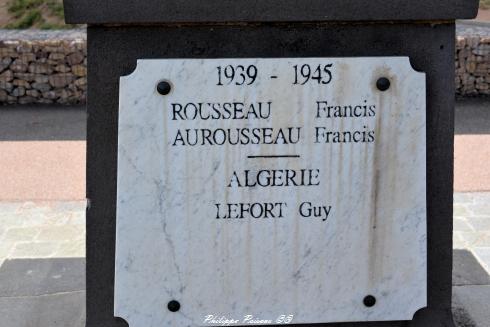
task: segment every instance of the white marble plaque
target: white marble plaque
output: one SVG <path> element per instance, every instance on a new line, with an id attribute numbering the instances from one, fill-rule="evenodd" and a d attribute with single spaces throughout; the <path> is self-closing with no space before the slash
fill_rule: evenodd
<path id="1" fill-rule="evenodd" d="M 131 327 L 193 326 L 366 321 L 411 320 L 416 311 L 427 305 L 426 182 L 426 145 L 425 74 L 413 70 L 407 57 L 366 58 L 197 59 L 139 60 L 135 72 L 120 79 L 116 263 L 115 272 L 115 315 L 126 320 Z M 157 83 L 167 81 L 171 87 L 170 93 L 163 95 L 157 91 Z M 384 76 L 390 83 L 388 90 L 378 90 L 377 83 Z M 172 300 L 180 302 L 180 311 L 170 312 L 167 304 Z"/>

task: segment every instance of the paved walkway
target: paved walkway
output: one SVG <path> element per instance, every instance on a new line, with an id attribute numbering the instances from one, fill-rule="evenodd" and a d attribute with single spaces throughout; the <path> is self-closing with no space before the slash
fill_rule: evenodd
<path id="1" fill-rule="evenodd" d="M 0 323 L 1 327 L 85 327 L 85 201 L 65 201 L 33 202 L 29 201 L 9 202 L 2 201 L 0 205 Z"/>
<path id="2" fill-rule="evenodd" d="M 454 219 L 453 223 L 454 233 L 454 238 L 453 245 L 455 249 L 468 249 L 472 251 L 485 269 L 490 273 L 490 192 L 484 193 L 456 193 L 454 196 Z"/>
<path id="3" fill-rule="evenodd" d="M 36 108 L 0 110 L 0 176 L 2 180 L 0 187 L 0 315 L 3 327 L 55 327 L 60 326 L 81 327 L 85 326 L 85 199 L 85 163 L 85 112 L 79 108 L 65 110 L 45 108 L 43 112 Z M 490 327 L 490 276 L 490 191 L 490 171 L 487 166 L 490 161 L 490 101 L 471 100 L 458 103 L 456 112 L 454 226 L 454 244 L 453 303 L 456 321 L 459 327 Z"/>
<path id="4" fill-rule="evenodd" d="M 85 201 L 59 201 L 55 202 L 0 202 L 0 267 L 5 259 L 36 258 L 60 258 L 85 257 Z"/>
<path id="5" fill-rule="evenodd" d="M 485 100 L 479 99 L 467 99 L 463 101 L 458 101 L 455 114 L 456 118 L 455 127 L 455 146 L 454 163 L 455 175 L 454 186 L 455 192 L 461 192 L 490 191 L 490 171 L 489 167 L 490 159 L 490 98 Z"/>
<path id="6" fill-rule="evenodd" d="M 85 327 L 85 131 L 86 114 L 83 108 L 1 107 L 0 113 L 0 220 L 0 326 L 5 327 Z"/>
<path id="7" fill-rule="evenodd" d="M 60 201 L 56 202 L 0 202 L 0 314 L 6 323 L 5 327 L 53 327 L 60 326 L 83 327 L 85 323 L 85 285 L 84 281 L 85 263 L 85 201 Z M 454 193 L 454 240 L 453 307 L 457 327 L 490 327 L 490 312 L 488 308 L 490 297 L 490 192 L 483 193 Z"/>
<path id="8" fill-rule="evenodd" d="M 0 201 L 34 200 L 36 201 L 85 200 L 85 186 L 86 116 L 84 108 L 78 107 L 41 107 L 0 107 L 0 172 Z"/>
<path id="9" fill-rule="evenodd" d="M 490 327 L 490 312 L 489 308 L 490 298 L 490 192 L 484 193 L 454 193 L 454 220 L 453 224 L 454 230 L 453 236 L 454 256 L 453 285 L 453 309 L 457 325 L 461 327 Z"/>

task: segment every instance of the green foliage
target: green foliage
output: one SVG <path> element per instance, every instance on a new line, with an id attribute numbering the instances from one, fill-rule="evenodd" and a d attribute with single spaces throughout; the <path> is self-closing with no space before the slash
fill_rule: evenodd
<path id="1" fill-rule="evenodd" d="M 64 19 L 64 13 L 63 4 L 58 2 L 54 0 L 50 0 L 52 1 L 48 1 L 47 4 L 48 8 L 50 9 L 52 14 L 62 19 Z"/>
<path id="2" fill-rule="evenodd" d="M 15 18 L 19 18 L 23 16 L 23 15 L 40 6 L 43 2 L 43 0 L 14 0 L 9 2 L 8 11 L 13 14 Z"/>
<path id="3" fill-rule="evenodd" d="M 485 9 L 490 9 L 490 0 L 480 0 L 480 8 Z"/>
<path id="4" fill-rule="evenodd" d="M 18 20 L 12 23 L 7 25 L 7 28 L 18 29 L 23 29 L 31 27 L 42 20 L 42 16 L 41 12 L 37 9 L 33 9 L 20 17 Z"/>
<path id="5" fill-rule="evenodd" d="M 58 29 L 68 29 L 73 28 L 73 25 L 65 24 L 56 24 L 45 22 L 38 24 L 38 26 L 37 27 L 42 30 Z"/>
<path id="6" fill-rule="evenodd" d="M 5 27 L 15 29 L 21 29 L 34 27 L 44 29 L 51 29 L 66 28 L 65 24 L 61 23 L 56 23 L 56 21 L 64 19 L 64 14 L 62 0 L 9 0 L 8 6 L 8 10 L 16 20 Z M 55 17 L 55 19 L 47 20 L 45 19 L 49 17 Z"/>

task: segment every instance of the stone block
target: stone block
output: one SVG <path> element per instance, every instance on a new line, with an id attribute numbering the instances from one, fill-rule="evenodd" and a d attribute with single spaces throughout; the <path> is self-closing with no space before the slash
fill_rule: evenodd
<path id="1" fill-rule="evenodd" d="M 58 99 L 57 101 L 60 103 L 70 103 L 71 101 L 70 99 L 73 94 L 74 93 L 66 89 L 58 89 L 60 90 L 55 90 L 56 95 L 57 93 Z"/>
<path id="2" fill-rule="evenodd" d="M 26 64 L 28 64 L 36 59 L 36 57 L 34 53 L 22 53 L 17 59 Z"/>
<path id="3" fill-rule="evenodd" d="M 480 37 L 477 35 L 473 36 L 471 36 L 467 38 L 467 44 L 470 48 L 474 48 L 477 47 L 480 42 Z"/>
<path id="4" fill-rule="evenodd" d="M 53 68 L 48 64 L 44 63 L 33 63 L 29 65 L 29 72 L 37 74 L 50 74 L 53 72 Z"/>
<path id="5" fill-rule="evenodd" d="M 39 232 L 38 228 L 32 227 L 13 227 L 15 228 L 11 228 L 6 232 L 4 237 L 2 241 L 11 242 L 19 242 L 32 241 L 36 237 Z"/>
<path id="6" fill-rule="evenodd" d="M 60 88 L 64 87 L 68 85 L 74 81 L 75 77 L 73 74 L 69 73 L 61 73 L 57 74 L 54 74 L 49 76 L 49 84 L 55 88 Z"/>
<path id="7" fill-rule="evenodd" d="M 21 41 L 19 45 L 16 48 L 17 52 L 20 53 L 27 53 L 32 52 L 32 43 L 29 41 Z"/>
<path id="8" fill-rule="evenodd" d="M 0 48 L 7 48 L 16 49 L 16 48 L 20 43 L 20 41 L 16 40 L 4 40 L 6 41 L 1 41 L 0 46 Z"/>
<path id="9" fill-rule="evenodd" d="M 34 81 L 38 83 L 48 83 L 49 81 L 49 77 L 46 75 L 40 74 L 36 74 L 34 77 Z"/>
<path id="10" fill-rule="evenodd" d="M 489 53 L 489 50 L 487 49 L 476 49 L 472 51 L 473 53 L 474 54 L 479 56 L 483 56 Z"/>
<path id="11" fill-rule="evenodd" d="M 87 49 L 85 40 L 81 39 L 75 39 L 73 45 L 74 43 L 75 48 L 80 51 L 86 51 L 86 49 Z M 85 53 L 86 55 L 86 52 Z"/>
<path id="12" fill-rule="evenodd" d="M 457 48 L 464 48 L 466 44 L 466 40 L 465 38 L 461 36 L 457 36 L 456 43 Z"/>
<path id="13" fill-rule="evenodd" d="M 16 59 L 10 66 L 10 70 L 13 72 L 23 72 L 27 71 L 28 67 L 28 65 L 20 60 L 21 59 Z"/>
<path id="14" fill-rule="evenodd" d="M 0 90 L 0 102 L 5 102 L 7 99 L 8 94 L 5 90 L 1 89 Z"/>
<path id="15" fill-rule="evenodd" d="M 14 73 L 14 77 L 17 79 L 25 80 L 26 81 L 31 82 L 35 80 L 35 74 L 31 73 Z"/>
<path id="16" fill-rule="evenodd" d="M 38 90 L 42 92 L 50 91 L 51 87 L 48 83 L 38 83 L 36 82 L 31 85 L 32 87 L 33 88 Z"/>
<path id="17" fill-rule="evenodd" d="M 13 60 L 9 57 L 5 57 L 0 60 L 0 72 L 1 72 L 7 68 L 8 68 L 12 61 Z"/>
<path id="18" fill-rule="evenodd" d="M 37 51 L 35 51 L 36 57 L 38 58 L 38 62 L 40 59 L 44 59 L 48 58 L 49 54 L 46 52 L 42 50 L 44 49 L 40 49 Z"/>
<path id="19" fill-rule="evenodd" d="M 83 77 L 87 75 L 87 67 L 83 65 L 75 65 L 71 67 L 72 71 L 76 76 Z"/>
<path id="20" fill-rule="evenodd" d="M 61 226 L 51 226 L 42 228 L 38 237 L 37 238 L 38 241 L 73 241 L 79 239 L 83 240 L 85 235 L 85 230 L 84 226 L 63 225 Z"/>
<path id="21" fill-rule="evenodd" d="M 58 61 L 66 59 L 65 58 L 65 54 L 63 53 L 54 52 L 50 53 L 48 58 L 52 60 L 54 60 Z"/>
<path id="22" fill-rule="evenodd" d="M 453 221 L 453 227 L 454 231 L 463 231 L 467 232 L 469 231 L 473 231 L 473 228 L 468 224 L 467 219 L 460 217 L 455 217 Z"/>
<path id="23" fill-rule="evenodd" d="M 78 257 L 85 257 L 85 243 L 84 239 L 79 239 L 73 241 L 65 242 L 60 244 L 60 248 L 58 250 L 57 255 L 61 257 L 71 257 L 69 258 Z"/>
<path id="24" fill-rule="evenodd" d="M 84 60 L 85 56 L 79 51 L 77 51 L 67 56 L 67 62 L 72 66 L 80 63 Z"/>
<path id="25" fill-rule="evenodd" d="M 67 66 L 63 64 L 62 64 L 55 66 L 55 71 L 63 73 L 69 72 L 71 70 L 70 67 Z"/>
<path id="26" fill-rule="evenodd" d="M 50 100 L 53 100 L 57 98 L 58 97 L 55 91 L 46 91 L 48 92 L 43 92 L 42 94 L 43 98 Z"/>
<path id="27" fill-rule="evenodd" d="M 14 248 L 12 252 L 12 256 L 18 258 L 39 258 L 48 257 L 54 255 L 58 249 L 60 243 L 54 242 L 27 242 L 23 243 L 17 243 Z"/>
<path id="28" fill-rule="evenodd" d="M 41 98 L 37 100 L 37 103 L 44 104 L 52 104 L 53 102 L 53 100 L 46 99 L 42 98 Z"/>
<path id="29" fill-rule="evenodd" d="M 73 102 L 77 99 L 82 99 L 84 96 L 84 89 L 80 90 L 73 91 L 72 95 L 72 99 L 69 100 Z"/>
<path id="30" fill-rule="evenodd" d="M 0 48 L 0 57 L 5 57 L 16 58 L 18 57 L 18 53 L 14 50 L 16 49 L 6 48 Z"/>
<path id="31" fill-rule="evenodd" d="M 0 81 L 0 89 L 4 90 L 8 92 L 10 92 L 13 88 L 13 84 L 9 82 Z"/>
<path id="32" fill-rule="evenodd" d="M 78 87 L 73 83 L 69 85 L 66 87 L 66 88 L 71 91 L 73 92 L 77 91 Z"/>
<path id="33" fill-rule="evenodd" d="M 53 47 L 59 47 L 61 45 L 62 41 L 59 39 L 48 39 L 43 41 L 46 48 Z"/>
<path id="34" fill-rule="evenodd" d="M 25 88 L 23 87 L 18 87 L 13 89 L 11 94 L 13 95 L 11 96 L 19 97 L 25 95 Z"/>
<path id="35" fill-rule="evenodd" d="M 70 54 L 76 51 L 76 49 L 74 45 L 73 46 L 73 41 L 68 40 L 64 40 L 61 46 L 63 50 L 63 54 L 65 55 Z"/>
<path id="36" fill-rule="evenodd" d="M 29 96 L 36 98 L 40 96 L 41 94 L 38 90 L 32 89 L 28 90 L 26 90 L 26 95 Z"/>
<path id="37" fill-rule="evenodd" d="M 79 87 L 84 86 L 88 85 L 87 84 L 87 78 L 85 77 L 81 77 L 83 78 L 77 78 L 79 79 L 75 80 L 74 84 Z"/>
<path id="38" fill-rule="evenodd" d="M 26 88 L 30 88 L 30 85 L 28 81 L 21 79 L 14 79 L 12 83 L 13 83 L 14 86 L 20 86 Z"/>
<path id="39" fill-rule="evenodd" d="M 21 104 L 30 104 L 36 102 L 36 98 L 29 96 L 23 96 L 18 99 L 18 103 Z"/>
<path id="40" fill-rule="evenodd" d="M 48 53 L 57 52 L 58 52 L 59 48 L 57 47 L 49 46 L 45 46 L 43 50 L 44 51 Z"/>

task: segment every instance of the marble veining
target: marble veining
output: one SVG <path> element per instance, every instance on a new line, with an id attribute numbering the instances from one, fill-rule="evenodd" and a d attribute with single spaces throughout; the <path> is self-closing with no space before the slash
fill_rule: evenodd
<path id="1" fill-rule="evenodd" d="M 255 319 L 265 324 L 274 323 L 283 315 L 292 317 L 291 323 L 410 320 L 416 311 L 427 305 L 426 164 L 426 135 L 425 74 L 413 70 L 407 57 L 363 58 L 199 59 L 169 59 L 139 60 L 133 73 L 120 79 L 118 148 L 117 219 L 114 314 L 126 320 L 131 327 L 192 326 L 221 325 L 225 319 L 237 320 L 236 325 L 246 325 Z M 156 84 L 167 80 L 172 88 L 168 95 L 158 94 Z M 380 91 L 375 84 L 380 77 L 387 77 L 391 86 L 385 91 Z M 170 300 L 177 300 L 181 306 L 176 313 L 166 309 Z M 362 302 L 367 295 L 375 296 L 376 304 L 369 308 Z"/>

